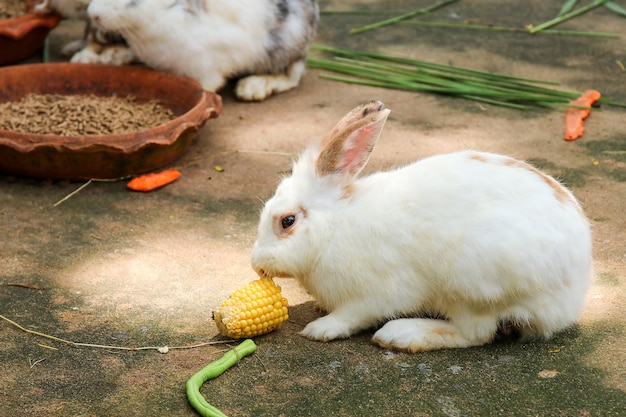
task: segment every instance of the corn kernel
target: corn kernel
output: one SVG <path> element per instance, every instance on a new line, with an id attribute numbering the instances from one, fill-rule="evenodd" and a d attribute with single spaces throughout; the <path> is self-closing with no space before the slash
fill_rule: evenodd
<path id="1" fill-rule="evenodd" d="M 271 332 L 279 327 L 288 318 L 287 299 L 282 296 L 280 286 L 276 285 L 271 278 L 260 278 L 234 291 L 228 299 L 223 302 L 219 309 L 213 312 L 213 317 L 220 333 L 231 338 L 248 338 Z"/>

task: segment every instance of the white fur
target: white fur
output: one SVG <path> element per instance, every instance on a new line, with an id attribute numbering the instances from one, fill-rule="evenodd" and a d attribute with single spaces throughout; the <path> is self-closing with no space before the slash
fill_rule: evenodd
<path id="1" fill-rule="evenodd" d="M 591 238 L 589 224 L 574 196 L 553 179 L 524 163 L 505 156 L 469 151 L 433 156 L 402 168 L 354 179 L 367 160 L 388 113 L 378 102 L 354 109 L 328 137 L 347 137 L 342 149 L 325 151 L 338 162 L 334 172 L 320 173 L 319 162 L 325 159 L 317 145 L 309 147 L 295 164 L 292 176 L 284 179 L 263 209 L 251 262 L 260 275 L 296 277 L 329 314 L 307 325 L 301 334 L 322 341 L 345 337 L 388 320 L 372 339 L 381 346 L 415 352 L 433 349 L 474 346 L 491 342 L 502 320 L 513 324 L 525 337 L 546 337 L 573 324 L 583 305 L 585 293 L 592 277 Z M 285 232 L 279 224 L 282 215 L 296 214 L 296 223 Z M 348 174 L 344 168 L 356 153 L 361 165 Z M 351 140 L 371 142 L 354 149 Z M 443 318 L 400 318 L 426 314 Z M 369 113 L 360 120 L 355 120 L 368 105 Z"/>
<path id="2" fill-rule="evenodd" d="M 106 34 L 99 34 L 97 30 L 87 23 L 86 32 L 83 39 L 71 42 L 65 45 L 62 49 L 63 55 L 71 56 L 70 62 L 77 63 L 97 63 L 115 65 L 126 65 L 137 61 L 137 58 L 131 49 L 125 44 L 120 44 L 118 40 L 114 41 L 111 39 L 98 39 L 102 37 L 107 37 L 114 38 L 114 35 Z M 89 20 L 87 10 L 91 0 L 45 0 L 35 6 L 35 11 L 43 14 L 53 12 L 57 13 L 66 19 L 72 19 Z"/>
<path id="3" fill-rule="evenodd" d="M 128 47 L 124 45 L 104 45 L 91 41 L 86 44 L 83 48 L 75 53 L 70 60 L 70 62 L 75 63 L 90 64 L 90 63 L 114 65 L 126 65 L 138 61 L 133 51 Z"/>
<path id="4" fill-rule="evenodd" d="M 102 28 L 120 32 L 133 50 L 144 63 L 155 68 L 174 72 L 197 79 L 207 90 L 216 91 L 222 87 L 228 79 L 245 75 L 252 75 L 250 79 L 243 78 L 235 90 L 238 97 L 245 100 L 261 100 L 274 93 L 283 91 L 297 86 L 304 71 L 304 65 L 307 49 L 315 33 L 317 18 L 317 6 L 313 0 L 288 0 L 289 12 L 284 20 L 279 17 L 278 0 L 93 0 L 88 10 L 93 21 Z"/>

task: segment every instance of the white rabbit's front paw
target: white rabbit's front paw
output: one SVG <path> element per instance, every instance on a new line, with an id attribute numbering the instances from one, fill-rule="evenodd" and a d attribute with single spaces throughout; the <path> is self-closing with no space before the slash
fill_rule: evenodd
<path id="1" fill-rule="evenodd" d="M 310 339 L 322 341 L 328 341 L 340 338 L 346 338 L 350 336 L 350 328 L 347 323 L 330 314 L 314 321 L 308 324 L 300 333 L 302 335 Z"/>
<path id="2" fill-rule="evenodd" d="M 100 63 L 100 55 L 91 49 L 87 47 L 87 48 L 81 50 L 73 55 L 70 62 L 75 63 L 83 63 L 87 64 L 96 63 Z"/>
<path id="3" fill-rule="evenodd" d="M 121 65 L 129 64 L 135 61 L 136 57 L 133 51 L 129 47 L 118 45 L 114 45 L 97 48 L 97 50 L 90 45 L 87 45 L 86 47 L 75 54 L 71 59 L 71 63 L 93 63 L 98 64 Z"/>
<path id="4" fill-rule="evenodd" d="M 104 64 L 117 65 L 125 65 L 133 63 L 137 59 L 134 53 L 129 47 L 118 45 L 106 47 L 100 55 L 100 62 Z"/>

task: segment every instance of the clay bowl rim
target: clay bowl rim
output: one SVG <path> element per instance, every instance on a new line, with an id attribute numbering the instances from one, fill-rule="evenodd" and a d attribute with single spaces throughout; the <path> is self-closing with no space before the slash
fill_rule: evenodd
<path id="1" fill-rule="evenodd" d="M 155 76 L 168 78 L 187 86 L 190 90 L 195 91 L 198 96 L 193 105 L 181 114 L 175 114 L 172 120 L 150 128 L 130 132 L 102 135 L 78 135 L 32 134 L 0 129 L 0 146 L 8 146 L 19 152 L 27 153 L 41 147 L 50 147 L 75 151 L 79 151 L 94 147 L 119 150 L 125 153 L 131 153 L 151 144 L 162 145 L 172 145 L 188 128 L 198 128 L 205 123 L 208 119 L 218 117 L 222 107 L 221 97 L 217 94 L 203 89 L 199 82 L 191 78 L 169 73 L 154 70 L 141 66 L 121 66 L 97 64 L 49 63 L 40 63 L 0 67 L 0 73 L 19 70 L 25 68 L 33 71 L 50 69 L 69 70 L 83 75 L 91 71 L 134 72 L 138 74 L 151 74 Z"/>
<path id="2" fill-rule="evenodd" d="M 16 17 L 8 19 L 0 19 L 0 36 L 5 36 L 14 40 L 19 41 L 36 28 L 41 27 L 47 28 L 49 31 L 55 28 L 59 24 L 62 19 L 62 17 L 56 13 L 39 14 L 33 11 L 35 3 L 35 0 L 29 0 L 27 2 L 30 11 L 26 14 Z"/>

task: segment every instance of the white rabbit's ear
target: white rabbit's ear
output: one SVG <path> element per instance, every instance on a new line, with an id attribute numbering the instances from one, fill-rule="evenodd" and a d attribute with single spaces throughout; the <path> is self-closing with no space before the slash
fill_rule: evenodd
<path id="1" fill-rule="evenodd" d="M 337 175 L 342 183 L 350 182 L 362 169 L 368 161 L 374 146 L 380 134 L 390 112 L 381 101 L 372 101 L 366 104 L 357 107 L 343 117 L 322 142 L 321 150 L 316 163 L 316 172 L 318 176 Z"/>

